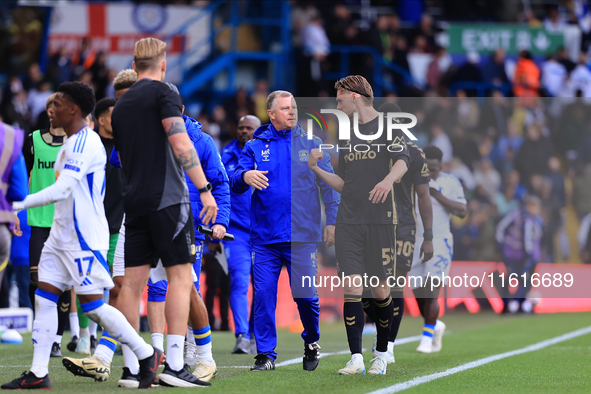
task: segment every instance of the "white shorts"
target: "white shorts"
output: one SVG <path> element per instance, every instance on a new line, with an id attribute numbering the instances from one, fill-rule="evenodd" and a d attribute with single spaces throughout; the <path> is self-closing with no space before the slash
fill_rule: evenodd
<path id="1" fill-rule="evenodd" d="M 125 276 L 125 260 L 124 256 L 125 242 L 125 216 L 120 229 L 118 241 L 116 247 L 114 256 L 113 269 L 113 277 L 121 276 Z M 151 269 L 150 280 L 155 283 L 161 280 L 167 280 L 166 271 L 160 260 L 157 266 Z M 193 282 L 197 282 L 197 277 L 194 270 L 192 269 Z"/>
<path id="2" fill-rule="evenodd" d="M 42 250 L 38 268 L 38 272 L 39 282 L 44 282 L 52 285 L 63 291 L 70 287 L 74 288 L 76 293 L 84 295 L 103 294 L 104 289 L 110 289 L 114 287 L 106 257 L 108 251 L 68 251 L 55 248 L 50 243 L 46 242 Z"/>
<path id="3" fill-rule="evenodd" d="M 409 277 L 413 276 L 417 277 L 421 276 L 424 280 L 428 276 L 437 276 L 448 275 L 450 271 L 452 258 L 453 258 L 453 235 L 445 238 L 434 238 L 433 243 L 434 253 L 433 258 L 423 264 L 420 255 L 420 247 L 415 247 L 414 251 L 412 267 L 409 273 Z M 413 289 L 418 287 L 419 281 L 410 280 L 410 284 Z M 423 241 L 423 237 L 416 236 L 416 245 L 422 245 Z"/>

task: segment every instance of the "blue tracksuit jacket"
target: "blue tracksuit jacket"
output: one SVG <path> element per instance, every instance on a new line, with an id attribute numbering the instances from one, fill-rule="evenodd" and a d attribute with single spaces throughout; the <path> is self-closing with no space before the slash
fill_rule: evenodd
<path id="1" fill-rule="evenodd" d="M 251 170 L 270 171 L 265 175 L 269 180 L 269 187 L 260 191 L 255 189 L 252 195 L 250 215 L 251 225 L 251 245 L 266 245 L 287 242 L 304 242 L 317 243 L 322 241 L 321 226 L 321 208 L 317 185 L 320 189 L 325 207 L 327 225 L 335 224 L 340 195 L 321 180 L 308 168 L 307 164 L 310 150 L 318 147 L 322 142 L 318 137 L 308 141 L 306 132 L 298 125 L 292 130 L 278 131 L 271 123 L 258 128 L 255 132 L 252 140 L 247 142 L 239 160 L 238 165 L 231 178 L 232 191 L 236 193 L 244 193 L 251 189 L 244 181 L 244 173 Z M 325 155 L 324 159 L 317 164 L 327 172 L 333 172 L 329 155 Z"/>

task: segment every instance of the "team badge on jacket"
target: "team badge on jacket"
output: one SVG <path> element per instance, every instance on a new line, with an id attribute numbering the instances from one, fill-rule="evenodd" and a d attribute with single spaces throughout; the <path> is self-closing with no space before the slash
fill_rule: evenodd
<path id="1" fill-rule="evenodd" d="M 261 151 L 262 159 L 262 161 L 270 161 L 270 148 L 268 148 L 266 149 Z"/>
<path id="2" fill-rule="evenodd" d="M 309 151 L 307 150 L 300 150 L 299 153 L 299 160 L 302 162 L 308 162 L 309 158 Z"/>

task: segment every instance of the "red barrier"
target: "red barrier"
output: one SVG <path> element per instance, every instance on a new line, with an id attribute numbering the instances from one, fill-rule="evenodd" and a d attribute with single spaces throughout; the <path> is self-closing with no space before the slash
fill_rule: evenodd
<path id="1" fill-rule="evenodd" d="M 537 313 L 577 312 L 591 311 L 591 281 L 591 265 L 539 263 L 535 272 L 540 279 L 540 285 L 531 291 L 530 295 L 539 301 L 533 310 Z M 479 277 L 481 286 L 452 286 L 445 289 L 446 298 L 439 298 L 441 315 L 448 311 L 452 311 L 462 304 L 471 313 L 479 313 L 481 307 L 474 293 L 475 289 L 481 289 L 495 313 L 502 313 L 503 303 L 497 287 L 493 286 L 492 278 L 503 273 L 505 280 L 505 286 L 513 295 L 518 287 L 510 287 L 506 268 L 503 263 L 491 262 L 475 262 L 453 261 L 449 277 Z M 276 318 L 277 326 L 283 328 L 289 328 L 296 333 L 302 330 L 296 305 L 292 298 L 289 280 L 285 267 L 281 272 L 278 287 Z M 325 297 L 321 295 L 330 293 L 320 290 L 321 321 L 331 322 L 342 319 L 343 297 Z M 420 313 L 412 291 L 407 285 L 404 289 L 405 303 L 405 311 L 412 316 L 418 316 Z M 560 286 L 544 286 L 548 281 L 542 282 L 541 278 L 563 278 L 568 274 L 572 275 L 573 281 L 571 286 L 567 288 L 565 283 Z M 319 268 L 318 276 L 337 276 L 336 268 Z M 206 288 L 205 274 L 201 274 L 201 291 L 205 296 Z M 145 304 L 148 292 L 144 292 L 142 304 L 142 315 L 145 315 Z M 219 305 L 216 297 L 214 315 L 219 319 Z M 229 313 L 230 329 L 234 330 L 231 310 Z M 248 292 L 249 303 L 252 299 L 252 286 Z M 558 284 L 558 281 L 550 283 Z"/>

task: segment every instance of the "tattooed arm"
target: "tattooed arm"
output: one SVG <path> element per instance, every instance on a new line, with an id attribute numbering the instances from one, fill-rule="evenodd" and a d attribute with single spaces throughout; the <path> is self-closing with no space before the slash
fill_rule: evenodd
<path id="1" fill-rule="evenodd" d="M 195 149 L 188 135 L 185 127 L 183 118 L 179 117 L 171 117 L 162 120 L 163 126 L 175 155 L 178 162 L 194 184 L 200 189 L 204 187 L 208 182 L 201 166 Z M 200 195 L 203 206 L 200 216 L 204 224 L 215 223 L 218 208 L 212 193 L 209 191 Z"/>

